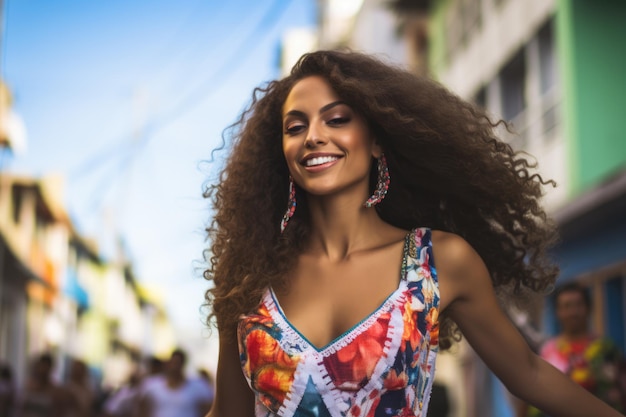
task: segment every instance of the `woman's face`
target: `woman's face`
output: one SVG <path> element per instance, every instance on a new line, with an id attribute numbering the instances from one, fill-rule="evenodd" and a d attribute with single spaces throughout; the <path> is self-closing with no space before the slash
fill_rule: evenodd
<path id="1" fill-rule="evenodd" d="M 343 191 L 352 190 L 363 194 L 362 198 L 367 198 L 369 187 L 369 174 L 372 157 L 377 158 L 381 155 L 381 149 L 376 143 L 364 118 L 342 101 L 324 78 L 319 76 L 310 76 L 299 81 L 294 85 L 283 106 L 283 151 L 291 174 L 297 184 L 311 195 L 328 195 Z"/>

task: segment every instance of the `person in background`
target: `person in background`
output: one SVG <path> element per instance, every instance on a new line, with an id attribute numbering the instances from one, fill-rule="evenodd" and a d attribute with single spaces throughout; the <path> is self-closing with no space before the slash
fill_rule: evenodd
<path id="1" fill-rule="evenodd" d="M 625 393 L 620 383 L 620 373 L 623 366 L 623 355 L 611 340 L 597 336 L 590 329 L 591 300 L 588 291 L 581 285 L 575 282 L 566 284 L 558 288 L 554 296 L 554 302 L 556 315 L 560 328 L 560 333 L 554 337 L 547 340 L 540 349 L 539 355 L 579 385 L 614 408 L 623 412 Z M 533 407 L 527 407 L 529 411 L 519 411 L 517 416 L 543 417 L 547 415 Z"/>
<path id="2" fill-rule="evenodd" d="M 162 374 L 164 370 L 165 366 L 164 362 L 156 356 L 150 356 L 146 361 L 146 377 L 157 376 Z"/>
<path id="3" fill-rule="evenodd" d="M 93 413 L 95 394 L 89 372 L 89 369 L 86 363 L 79 359 L 75 358 L 71 360 L 67 383 L 63 385 L 71 397 L 71 417 L 91 417 Z"/>
<path id="4" fill-rule="evenodd" d="M 210 402 L 212 406 L 214 395 L 214 383 L 215 385 L 214 379 L 212 373 L 207 370 L 201 367 L 198 371 L 198 376 L 197 381 L 205 385 L 210 392 Z"/>
<path id="5" fill-rule="evenodd" d="M 15 390 L 11 367 L 8 364 L 0 363 L 0 417 L 12 417 L 15 404 Z"/>
<path id="6" fill-rule="evenodd" d="M 432 80 L 421 78 L 364 53 L 337 51 L 317 51 L 304 55 L 286 77 L 254 90 L 250 106 L 233 129 L 236 138 L 217 184 L 205 191 L 213 200 L 212 222 L 208 227 L 208 268 L 204 274 L 212 283 L 206 295 L 219 329 L 220 348 L 215 398 L 210 417 L 339 416 L 425 417 L 428 408 L 438 351 L 449 347 L 461 334 L 511 392 L 559 417 L 615 417 L 620 415 L 535 355 L 498 303 L 496 292 L 509 293 L 506 302 L 518 301 L 525 290 L 541 294 L 552 285 L 559 269 L 546 257 L 555 232 L 540 203 L 546 181 L 534 171 L 535 165 L 496 137 L 497 123 Z"/>
<path id="7" fill-rule="evenodd" d="M 141 384 L 141 376 L 138 371 L 136 371 L 131 373 L 126 383 L 121 387 L 110 395 L 104 404 L 103 409 L 103 417 L 134 417 L 137 412 L 138 400 Z"/>
<path id="8" fill-rule="evenodd" d="M 72 404 L 72 399 L 69 393 L 59 385 L 52 378 L 52 373 L 54 366 L 54 362 L 51 354 L 44 353 L 34 359 L 30 368 L 30 374 L 25 386 L 22 391 L 18 402 L 17 411 L 17 417 L 66 417 L 66 413 L 70 411 Z"/>
<path id="9" fill-rule="evenodd" d="M 200 417 L 205 415 L 211 407 L 212 393 L 204 383 L 198 383 L 186 377 L 184 372 L 187 356 L 183 350 L 177 349 L 171 355 L 165 366 L 163 375 L 153 378 L 147 383 L 142 385 L 140 389 L 137 417 Z"/>
<path id="10" fill-rule="evenodd" d="M 144 363 L 144 369 L 140 379 L 140 391 L 144 390 L 148 387 L 154 382 L 158 383 L 162 380 L 167 364 L 163 360 L 156 356 L 152 355 L 147 358 Z"/>

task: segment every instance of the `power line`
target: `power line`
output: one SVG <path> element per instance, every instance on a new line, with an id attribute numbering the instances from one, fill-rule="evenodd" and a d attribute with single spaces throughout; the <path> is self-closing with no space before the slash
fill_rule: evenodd
<path id="1" fill-rule="evenodd" d="M 156 71 L 148 75 L 148 81 L 154 80 L 179 60 L 178 58 L 189 53 L 190 47 L 178 49 L 176 46 L 176 40 L 180 34 L 182 34 L 184 30 L 189 28 L 192 18 L 196 17 L 200 8 L 203 4 L 203 0 L 199 0 L 194 6 L 189 9 L 182 21 L 177 26 L 173 33 L 166 42 L 160 42 L 158 50 L 150 55 L 140 67 L 150 66 L 153 71 L 155 66 L 153 63 L 155 59 L 162 60 L 162 56 L 168 56 L 168 60 L 164 64 L 159 66 Z M 215 21 L 220 15 L 226 7 L 227 2 L 219 1 L 217 8 L 211 10 L 212 17 Z M 177 48 L 175 57 L 170 54 L 171 48 Z M 194 40 L 197 42 L 201 41 L 201 37 L 197 36 Z M 195 47 L 198 45 L 192 45 Z"/>
<path id="2" fill-rule="evenodd" d="M 123 141 L 117 142 L 99 151 L 95 154 L 91 156 L 77 167 L 70 172 L 70 179 L 81 179 L 115 157 L 120 156 L 124 151 L 128 151 L 131 145 L 128 141 L 128 139 L 124 139 Z"/>
<path id="3" fill-rule="evenodd" d="M 280 19 L 293 0 L 276 0 L 267 10 L 256 26 L 227 60 L 222 61 L 222 64 L 209 79 L 193 90 L 190 94 L 179 101 L 177 105 L 163 115 L 155 118 L 145 126 L 147 133 L 143 135 L 141 141 L 149 142 L 159 131 L 195 107 L 209 95 L 229 77 L 234 73 L 233 68 L 237 68 L 249 55 L 248 50 L 260 40 Z M 73 178 L 82 179 L 90 172 L 117 156 L 129 146 L 128 139 L 124 138 L 90 157 L 70 173 Z"/>
<path id="4" fill-rule="evenodd" d="M 258 43 L 260 38 L 267 34 L 271 29 L 280 19 L 290 4 L 294 0 L 275 0 L 271 7 L 269 8 L 254 29 L 231 56 L 229 59 L 222 61 L 222 65 L 218 69 L 210 78 L 177 104 L 170 112 L 151 125 L 153 131 L 157 131 L 178 118 L 193 108 L 206 98 L 229 77 L 234 73 L 234 69 L 239 67 L 248 56 L 248 51 L 245 49 L 251 49 L 250 46 Z"/>
<path id="5" fill-rule="evenodd" d="M 233 69 L 239 67 L 249 55 L 249 50 L 275 26 L 293 0 L 275 0 L 271 7 L 267 10 L 256 26 L 227 60 L 222 61 L 222 65 L 218 69 L 208 80 L 186 97 L 185 97 L 165 115 L 153 119 L 151 123 L 146 124 L 144 133 L 139 141 L 135 144 L 134 151 L 118 165 L 120 168 L 110 177 L 106 178 L 101 187 L 96 188 L 99 197 L 98 206 L 102 202 L 105 194 L 122 173 L 127 172 L 134 160 L 159 131 L 195 107 L 201 102 L 234 73 Z M 84 170 L 92 169 L 99 165 L 111 155 L 115 155 L 123 145 L 118 143 L 104 152 L 99 153 L 82 165 Z"/>
<path id="6" fill-rule="evenodd" d="M 104 200 L 107 192 L 121 176 L 128 173 L 136 159 L 140 156 L 141 152 L 156 135 L 160 131 L 187 112 L 194 108 L 208 96 L 213 93 L 214 89 L 220 85 L 234 73 L 233 68 L 237 68 L 245 62 L 249 55 L 246 51 L 255 43 L 269 34 L 285 12 L 292 0 L 276 0 L 259 21 L 255 27 L 227 60 L 222 61 L 222 64 L 214 74 L 197 89 L 183 99 L 165 115 L 155 118 L 149 123 L 145 125 L 144 133 L 137 143 L 135 142 L 131 153 L 116 165 L 116 169 L 111 177 L 106 176 L 99 186 L 94 190 L 96 194 L 92 199 L 90 206 L 100 206 Z M 89 159 L 87 163 L 83 165 L 83 170 L 94 164 L 100 164 L 124 147 L 117 143 L 107 151 Z"/>

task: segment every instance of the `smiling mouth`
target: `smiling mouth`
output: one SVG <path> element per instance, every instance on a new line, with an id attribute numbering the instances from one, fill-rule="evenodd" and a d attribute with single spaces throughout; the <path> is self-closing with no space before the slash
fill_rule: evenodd
<path id="1" fill-rule="evenodd" d="M 310 167 L 317 166 L 332 162 L 337 160 L 340 158 L 337 156 L 323 156 L 319 157 L 316 157 L 309 159 L 304 162 L 305 167 Z"/>

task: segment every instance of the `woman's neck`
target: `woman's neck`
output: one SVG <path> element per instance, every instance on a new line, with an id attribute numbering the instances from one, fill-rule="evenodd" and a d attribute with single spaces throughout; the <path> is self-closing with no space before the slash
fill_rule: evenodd
<path id="1" fill-rule="evenodd" d="M 383 229 L 390 227 L 378 215 L 374 208 L 364 208 L 360 199 L 347 196 L 329 197 L 320 198 L 310 197 L 308 203 L 311 222 L 311 233 L 308 248 L 308 252 L 324 256 L 333 261 L 339 262 L 348 258 L 352 253 L 362 250 L 370 249 L 378 244 L 378 239 Z"/>

